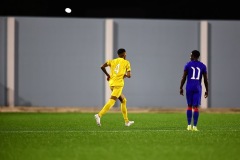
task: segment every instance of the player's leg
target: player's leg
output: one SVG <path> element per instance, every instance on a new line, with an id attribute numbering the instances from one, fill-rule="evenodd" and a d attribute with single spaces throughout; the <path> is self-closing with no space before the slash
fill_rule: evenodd
<path id="1" fill-rule="evenodd" d="M 126 108 L 127 101 L 126 96 L 125 98 L 124 94 L 121 94 L 119 98 L 119 99 L 121 102 L 121 112 L 122 112 L 125 123 L 125 126 L 129 126 L 133 124 L 135 122 L 133 121 L 129 121 L 128 117 L 127 106 Z"/>
<path id="2" fill-rule="evenodd" d="M 119 92 L 118 94 L 119 90 L 118 92 L 118 87 L 110 87 L 110 88 L 112 91 L 111 96 L 107 103 L 106 103 L 102 109 L 98 114 L 101 119 L 102 116 L 103 115 L 115 104 L 116 100 L 119 96 Z"/>
<path id="3" fill-rule="evenodd" d="M 108 101 L 103 107 L 102 110 L 98 113 L 99 117 L 101 117 L 110 109 L 111 109 L 114 104 L 115 104 L 117 97 L 113 96 L 111 96 L 111 97 Z"/>
<path id="4" fill-rule="evenodd" d="M 187 130 L 192 130 L 192 124 L 191 126 L 192 120 L 192 106 L 188 106 L 186 113 L 187 117 L 187 124 L 188 122 Z"/>
<path id="5" fill-rule="evenodd" d="M 187 130 L 192 130 L 192 124 L 191 126 L 192 120 L 192 99 L 193 95 L 191 91 L 186 91 L 186 97 L 188 106 L 186 111 L 187 123 L 188 123 Z"/>
<path id="6" fill-rule="evenodd" d="M 193 114 L 193 129 L 194 131 L 198 131 L 197 129 L 197 125 L 199 117 L 199 112 L 198 107 L 200 106 L 201 102 L 201 92 L 196 92 L 193 97 L 193 111 L 194 109 Z"/>
<path id="7" fill-rule="evenodd" d="M 96 115 L 94 116 L 96 120 L 97 125 L 100 126 L 101 126 L 100 119 L 115 103 L 117 98 L 118 97 L 114 95 L 116 94 L 115 91 L 114 87 L 111 87 L 112 93 L 110 99 L 108 101 L 103 107 L 98 114 L 94 114 Z"/>
<path id="8" fill-rule="evenodd" d="M 127 99 L 126 98 L 122 93 L 118 99 L 120 100 L 121 104 L 121 111 L 123 115 L 124 121 L 126 122 L 130 121 L 128 119 L 127 111 L 127 106 L 126 108 Z"/>
<path id="9" fill-rule="evenodd" d="M 122 94 L 121 95 L 119 98 L 119 99 L 121 102 L 121 112 L 122 112 L 125 123 L 127 123 L 129 121 L 128 116 L 126 104 L 127 104 L 127 100 L 125 96 Z"/>
<path id="10" fill-rule="evenodd" d="M 193 119 L 193 131 L 198 131 L 197 126 L 199 115 L 199 113 L 198 106 L 194 106 Z"/>

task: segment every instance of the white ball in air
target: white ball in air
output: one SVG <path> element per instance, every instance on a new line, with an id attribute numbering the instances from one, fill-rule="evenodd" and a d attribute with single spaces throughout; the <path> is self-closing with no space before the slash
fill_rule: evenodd
<path id="1" fill-rule="evenodd" d="M 71 9 L 69 8 L 67 8 L 66 7 L 65 12 L 70 13 L 71 13 Z"/>

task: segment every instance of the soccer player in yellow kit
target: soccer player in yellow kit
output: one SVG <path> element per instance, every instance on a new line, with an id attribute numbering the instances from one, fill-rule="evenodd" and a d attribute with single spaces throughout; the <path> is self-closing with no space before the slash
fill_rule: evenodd
<path id="1" fill-rule="evenodd" d="M 126 50 L 122 48 L 121 48 L 117 50 L 118 56 L 119 57 L 112 60 L 110 60 L 106 61 L 101 67 L 102 71 L 104 72 L 107 77 L 111 91 L 112 91 L 111 96 L 107 103 L 104 106 L 99 113 L 94 115 L 96 122 L 98 126 L 101 126 L 100 118 L 114 105 L 118 98 L 121 102 L 121 109 L 125 123 L 125 126 L 130 126 L 135 122 L 133 121 L 129 121 L 127 113 L 127 109 L 126 105 L 127 101 L 126 97 L 122 94 L 122 92 L 124 85 L 124 78 L 130 78 L 131 76 L 131 67 L 130 63 L 126 58 Z M 106 71 L 106 67 L 110 66 L 110 74 Z"/>

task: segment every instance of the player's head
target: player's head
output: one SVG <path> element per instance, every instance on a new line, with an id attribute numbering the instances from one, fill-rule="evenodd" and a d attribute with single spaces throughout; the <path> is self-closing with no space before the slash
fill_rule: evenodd
<path id="1" fill-rule="evenodd" d="M 191 56 L 190 59 L 193 60 L 198 60 L 198 59 L 200 56 L 200 52 L 198 50 L 194 50 L 191 52 Z"/>
<path id="2" fill-rule="evenodd" d="M 117 54 L 118 52 L 118 56 L 125 59 L 126 57 L 126 50 L 122 48 L 120 48 L 119 50 L 118 48 Z"/>

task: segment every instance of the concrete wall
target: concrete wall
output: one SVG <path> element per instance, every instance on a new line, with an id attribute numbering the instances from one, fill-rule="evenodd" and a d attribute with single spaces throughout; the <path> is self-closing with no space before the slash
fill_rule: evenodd
<path id="1" fill-rule="evenodd" d="M 90 19 L 72 19 L 50 18 L 27 18 L 16 18 L 18 29 L 18 56 L 17 85 L 17 105 L 30 106 L 101 106 L 104 100 L 103 96 L 104 90 L 104 83 L 103 74 L 101 73 L 100 66 L 104 58 L 104 20 Z"/>
<path id="2" fill-rule="evenodd" d="M 104 55 L 104 37 L 105 19 L 58 18 L 42 18 L 16 17 L 17 27 L 17 46 L 16 95 L 16 100 L 17 106 L 71 106 L 102 107 L 104 104 L 104 85 L 105 79 L 104 75 L 100 69 L 100 65 L 105 62 Z M 127 49 L 127 59 L 131 62 L 132 68 L 132 79 L 125 79 L 125 87 L 123 91 L 128 100 L 128 107 L 162 107 L 177 108 L 186 107 L 186 98 L 179 95 L 179 87 L 184 65 L 189 60 L 190 52 L 195 49 L 199 50 L 200 30 L 200 21 L 194 20 L 174 20 L 114 19 L 114 55 L 116 58 L 116 50 L 121 47 Z M 240 66 L 239 60 L 240 25 L 240 21 L 209 21 L 209 81 L 210 87 L 209 106 L 213 108 L 216 107 L 240 107 L 239 103 L 240 99 L 238 92 L 240 88 L 238 84 L 240 75 L 237 71 Z M 5 56 L 2 48 L 0 51 L 1 60 L 0 79 L 4 87 L 5 64 L 1 58 Z M 0 93 L 4 93 L 4 89 L 0 89 Z M 3 41 L 0 45 L 6 45 Z M 2 35 L 0 39 L 4 39 Z"/>
<path id="3" fill-rule="evenodd" d="M 2 106 L 6 105 L 6 53 L 5 55 L 6 51 L 6 18 L 2 17 L 0 17 L 0 106 Z"/>
<path id="4" fill-rule="evenodd" d="M 185 106 L 185 97 L 179 96 L 179 87 L 184 65 L 189 59 L 189 55 L 192 50 L 199 48 L 199 21 L 190 21 L 168 20 L 116 20 L 117 28 L 117 47 L 125 47 L 128 53 L 127 58 L 132 62 L 132 73 L 133 75 L 131 79 L 126 79 L 126 86 L 124 90 L 125 93 L 128 98 L 128 106 L 149 107 L 180 107 Z"/>
<path id="5" fill-rule="evenodd" d="M 211 78 L 210 85 L 210 93 L 211 98 L 210 101 L 210 105 L 216 107 L 221 107 L 221 108 L 230 106 L 233 107 L 240 107 L 240 96 L 239 92 L 240 88 L 239 82 L 240 84 L 240 65 L 239 61 L 240 57 L 240 21 L 209 21 L 211 29 L 210 34 L 210 50 L 209 54 L 210 60 L 210 80 Z"/>

